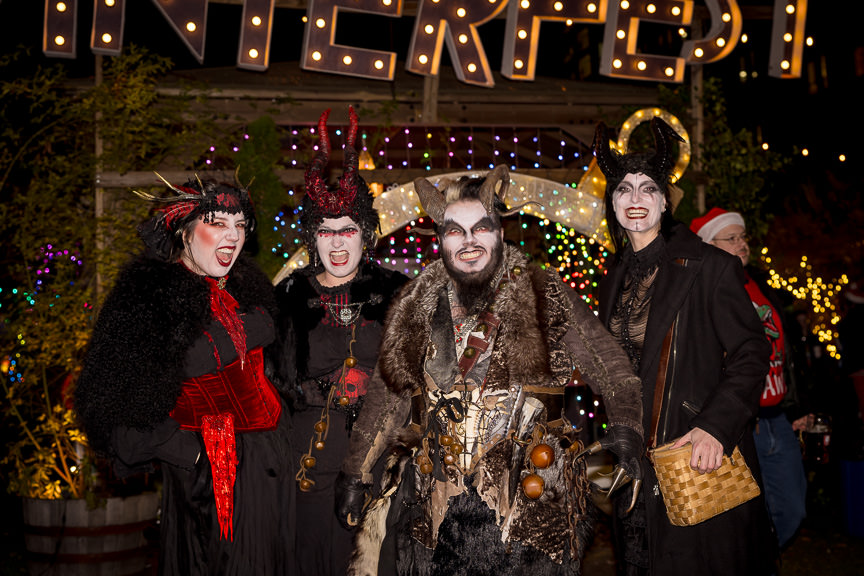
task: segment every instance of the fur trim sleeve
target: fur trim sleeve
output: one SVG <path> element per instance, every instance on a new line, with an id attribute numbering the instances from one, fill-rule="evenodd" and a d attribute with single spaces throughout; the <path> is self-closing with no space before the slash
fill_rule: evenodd
<path id="1" fill-rule="evenodd" d="M 364 483 L 372 483 L 372 469 L 385 452 L 390 447 L 407 425 L 410 414 L 410 391 L 394 392 L 386 387 L 377 368 L 370 380 L 363 408 L 357 421 L 354 426 L 347 457 L 343 462 L 342 471 L 350 477 L 361 477 Z"/>
<path id="2" fill-rule="evenodd" d="M 602 396 L 605 404 L 610 425 L 624 425 L 632 428 L 642 435 L 642 393 L 641 381 L 634 372 L 626 354 L 584 301 L 573 291 L 561 285 L 559 289 L 566 294 L 565 298 L 569 301 L 568 326 L 564 340 L 581 375 L 594 392 Z"/>

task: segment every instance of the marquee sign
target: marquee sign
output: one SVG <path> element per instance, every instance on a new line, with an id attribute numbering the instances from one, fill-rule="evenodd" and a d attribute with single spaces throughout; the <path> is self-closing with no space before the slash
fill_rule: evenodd
<path id="1" fill-rule="evenodd" d="M 477 27 L 507 11 L 501 72 L 507 79 L 534 81 L 541 25 L 545 20 L 605 26 L 600 72 L 608 77 L 682 83 L 686 66 L 715 62 L 729 55 L 741 37 L 742 15 L 736 0 L 704 0 L 710 15 L 710 28 L 703 38 L 684 42 L 678 55 L 641 54 L 637 49 L 641 21 L 652 22 L 681 28 L 691 26 L 695 0 L 419 0 L 405 66 L 408 71 L 427 76 L 437 76 L 445 44 L 458 79 L 467 84 L 490 87 L 495 83 Z M 394 78 L 396 53 L 334 43 L 341 13 L 360 12 L 392 18 L 402 17 L 402 0 L 308 0 L 306 25 L 302 42 L 301 67 L 307 70 L 388 81 Z M 774 0 L 768 74 L 778 78 L 799 78 L 801 74 L 807 0 Z M 237 67 L 265 71 L 269 66 L 273 14 L 276 0 L 244 0 Z M 171 27 L 201 63 L 204 57 L 208 0 L 153 0 Z M 75 58 L 78 0 L 46 0 L 42 50 L 47 56 Z M 90 46 L 94 53 L 116 55 L 122 50 L 125 6 L 127 0 L 95 0 Z"/>

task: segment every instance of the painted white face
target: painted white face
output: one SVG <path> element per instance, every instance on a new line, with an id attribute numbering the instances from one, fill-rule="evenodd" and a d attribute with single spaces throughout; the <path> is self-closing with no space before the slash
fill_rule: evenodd
<path id="1" fill-rule="evenodd" d="M 218 278 L 227 275 L 239 256 L 245 242 L 247 221 L 243 213 L 231 214 L 220 211 L 214 213 L 210 222 L 205 223 L 202 215 L 187 235 L 184 249 L 181 255 L 181 259 L 189 269 L 199 274 Z"/>
<path id="2" fill-rule="evenodd" d="M 478 200 L 460 200 L 449 205 L 445 211 L 443 223 L 439 230 L 444 256 L 449 262 L 452 269 L 463 274 L 471 274 L 483 271 L 493 260 L 495 252 L 503 241 L 503 229 L 496 229 L 493 221 Z"/>
<path id="3" fill-rule="evenodd" d="M 745 266 L 749 263 L 750 254 L 750 250 L 745 228 L 739 224 L 732 224 L 718 231 L 710 243 L 729 253 L 739 258 Z"/>
<path id="4" fill-rule="evenodd" d="M 316 235 L 316 249 L 325 271 L 317 278 L 324 286 L 335 286 L 351 280 L 356 274 L 363 255 L 363 235 L 360 227 L 348 216 L 337 218 L 325 218 L 319 226 Z"/>
<path id="5" fill-rule="evenodd" d="M 659 230 L 661 218 L 666 205 L 664 194 L 654 180 L 642 173 L 629 173 L 619 184 L 613 193 L 613 205 L 618 223 L 629 233 L 649 233 L 654 236 Z"/>

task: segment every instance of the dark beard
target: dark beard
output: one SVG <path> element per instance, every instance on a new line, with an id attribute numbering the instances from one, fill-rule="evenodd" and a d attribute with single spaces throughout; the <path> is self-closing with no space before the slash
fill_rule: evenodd
<path id="1" fill-rule="evenodd" d="M 490 262 L 480 271 L 471 273 L 465 273 L 454 268 L 452 263 L 457 256 L 452 253 L 445 253 L 443 260 L 445 268 L 453 282 L 454 291 L 459 303 L 467 310 L 468 315 L 480 314 L 492 300 L 498 287 L 492 284 L 492 281 L 499 270 L 503 259 L 503 245 L 500 238 L 492 249 Z"/>

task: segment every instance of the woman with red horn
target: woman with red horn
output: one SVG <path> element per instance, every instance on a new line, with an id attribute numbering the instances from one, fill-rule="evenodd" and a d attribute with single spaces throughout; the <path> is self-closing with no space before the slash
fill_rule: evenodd
<path id="1" fill-rule="evenodd" d="M 278 361 L 293 383 L 292 410 L 294 415 L 297 504 L 296 574 L 312 576 L 344 576 L 352 552 L 353 526 L 342 526 L 334 509 L 340 482 L 338 477 L 353 427 L 363 405 L 368 381 L 376 364 L 385 315 L 392 297 L 408 278 L 373 261 L 379 220 L 369 188 L 358 173 L 358 153 L 355 147 L 358 122 L 356 113 L 349 107 L 350 124 L 344 149 L 343 173 L 336 184 L 328 184 L 325 174 L 331 153 L 327 122 L 330 110 L 323 112 L 318 123 L 319 152 L 305 171 L 306 194 L 302 200 L 301 223 L 303 241 L 310 255 L 311 265 L 294 272 L 276 286 L 280 341 Z"/>

